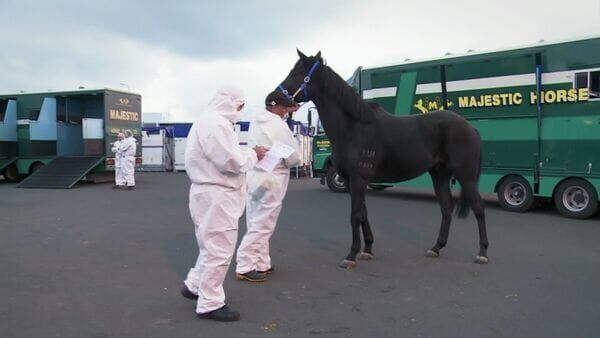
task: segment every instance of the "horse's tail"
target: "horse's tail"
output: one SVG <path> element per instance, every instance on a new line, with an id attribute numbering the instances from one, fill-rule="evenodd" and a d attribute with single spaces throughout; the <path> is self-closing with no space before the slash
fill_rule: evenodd
<path id="1" fill-rule="evenodd" d="M 456 213 L 459 218 L 465 218 L 468 216 L 469 212 L 469 205 L 467 201 L 466 196 L 465 189 L 461 188 L 460 197 L 459 196 L 458 207 Z M 478 166 L 476 172 L 475 181 L 476 185 L 478 183 L 481 172 L 482 164 L 482 152 L 480 148 L 478 163 Z"/>
<path id="2" fill-rule="evenodd" d="M 480 146 L 479 156 L 478 169 L 477 167 L 476 178 L 476 182 L 478 182 L 481 174 L 482 162 L 482 152 L 481 145 Z M 477 134 L 479 138 L 479 145 L 480 143 L 481 144 L 481 137 L 477 129 L 474 128 L 474 129 Z"/>
<path id="3" fill-rule="evenodd" d="M 465 218 L 468 216 L 469 212 L 469 206 L 467 202 L 464 189 L 461 189 L 460 196 L 458 202 L 458 208 L 456 212 L 457 216 L 460 218 Z"/>

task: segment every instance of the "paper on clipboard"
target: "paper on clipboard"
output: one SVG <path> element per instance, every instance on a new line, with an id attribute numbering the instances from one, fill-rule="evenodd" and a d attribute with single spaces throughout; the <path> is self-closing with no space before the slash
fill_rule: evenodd
<path id="1" fill-rule="evenodd" d="M 256 164 L 256 167 L 268 172 L 272 172 L 279 162 L 280 159 L 284 159 L 289 157 L 295 150 L 291 147 L 280 142 L 275 142 L 270 149 L 266 153 L 263 159 Z"/>
<path id="2" fill-rule="evenodd" d="M 295 150 L 291 147 L 283 143 L 276 141 L 273 145 L 269 150 L 268 153 L 271 153 L 279 158 L 287 159 Z"/>

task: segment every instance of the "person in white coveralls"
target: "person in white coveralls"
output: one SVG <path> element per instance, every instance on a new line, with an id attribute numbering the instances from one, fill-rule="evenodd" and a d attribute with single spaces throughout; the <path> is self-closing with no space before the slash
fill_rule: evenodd
<path id="1" fill-rule="evenodd" d="M 185 298 L 197 299 L 196 312 L 199 318 L 221 321 L 236 321 L 240 319 L 240 314 L 226 306 L 223 282 L 235 250 L 238 233 L 238 222 L 244 210 L 246 197 L 246 174 L 265 154 L 266 148 L 242 149 L 239 145 L 234 129 L 234 123 L 240 119 L 245 102 L 242 90 L 232 86 L 227 86 L 218 90 L 208 105 L 207 111 L 200 121 L 194 123 L 188 135 L 185 156 L 185 168 L 191 183 L 189 194 L 189 207 L 199 249 L 199 253 L 195 266 L 190 269 L 185 280 L 181 293 Z"/>
<path id="2" fill-rule="evenodd" d="M 273 271 L 269 250 L 269 241 L 275 229 L 287 189 L 290 177 L 290 168 L 299 165 L 301 161 L 298 142 L 294 137 L 285 120 L 290 114 L 298 109 L 298 105 L 281 92 L 275 90 L 265 98 L 266 109 L 257 114 L 250 124 L 249 134 L 250 146 L 259 145 L 270 149 L 277 143 L 285 145 L 291 153 L 285 158 L 280 159 L 271 173 L 257 166 L 250 170 L 247 174 L 248 187 L 246 205 L 246 220 L 247 230 L 237 251 L 236 277 L 240 280 L 244 280 L 252 282 L 261 282 L 266 280 L 267 274 Z"/>
<path id="3" fill-rule="evenodd" d="M 123 151 L 123 143 L 126 136 L 122 133 L 117 134 L 117 140 L 112 145 L 111 151 L 115 154 L 115 184 L 112 189 L 124 189 L 125 185 L 124 164 L 125 158 Z"/>
<path id="4" fill-rule="evenodd" d="M 126 189 L 131 190 L 135 189 L 135 158 L 137 147 L 136 140 L 133 135 L 132 131 L 128 129 L 124 131 L 125 138 L 122 144 L 122 150 L 124 155 L 124 159 L 123 170 L 126 187 Z"/>

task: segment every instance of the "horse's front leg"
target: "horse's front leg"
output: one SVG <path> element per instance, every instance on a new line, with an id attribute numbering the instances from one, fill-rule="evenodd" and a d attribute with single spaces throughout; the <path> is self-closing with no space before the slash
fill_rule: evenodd
<path id="1" fill-rule="evenodd" d="M 339 266 L 343 268 L 353 268 L 356 264 L 356 257 L 361 248 L 361 242 L 360 229 L 363 218 L 363 208 L 365 200 L 365 195 L 367 184 L 367 182 L 362 180 L 355 179 L 350 181 L 349 187 L 351 198 L 351 213 L 352 241 L 351 249 L 349 253 Z"/>

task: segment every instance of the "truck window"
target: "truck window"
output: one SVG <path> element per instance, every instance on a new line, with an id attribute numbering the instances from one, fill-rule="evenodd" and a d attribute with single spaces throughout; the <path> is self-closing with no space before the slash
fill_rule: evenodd
<path id="1" fill-rule="evenodd" d="M 57 97 L 56 99 L 57 119 L 58 122 L 67 122 L 66 105 L 66 98 L 62 97 Z"/>
<path id="2" fill-rule="evenodd" d="M 40 113 L 40 110 L 38 109 L 33 109 L 29 111 L 29 120 L 32 120 L 37 121 L 39 117 Z"/>
<path id="3" fill-rule="evenodd" d="M 317 130 L 317 135 L 324 135 L 325 133 L 325 131 L 321 123 L 318 123 Z"/>
<path id="4" fill-rule="evenodd" d="M 600 70 L 596 71 L 590 72 L 590 83 L 589 90 L 590 98 L 600 98 Z"/>
<path id="5" fill-rule="evenodd" d="M 588 84 L 588 76 L 587 72 L 585 73 L 581 72 L 583 73 L 576 73 L 575 88 L 575 89 L 586 88 L 587 88 Z"/>
<path id="6" fill-rule="evenodd" d="M 0 100 L 0 122 L 3 122 L 4 120 L 7 107 L 8 103 L 8 100 Z"/>
<path id="7" fill-rule="evenodd" d="M 600 69 L 595 71 L 587 72 L 580 72 L 575 74 L 575 89 L 585 88 L 589 88 L 589 99 L 596 99 L 600 98 Z"/>

